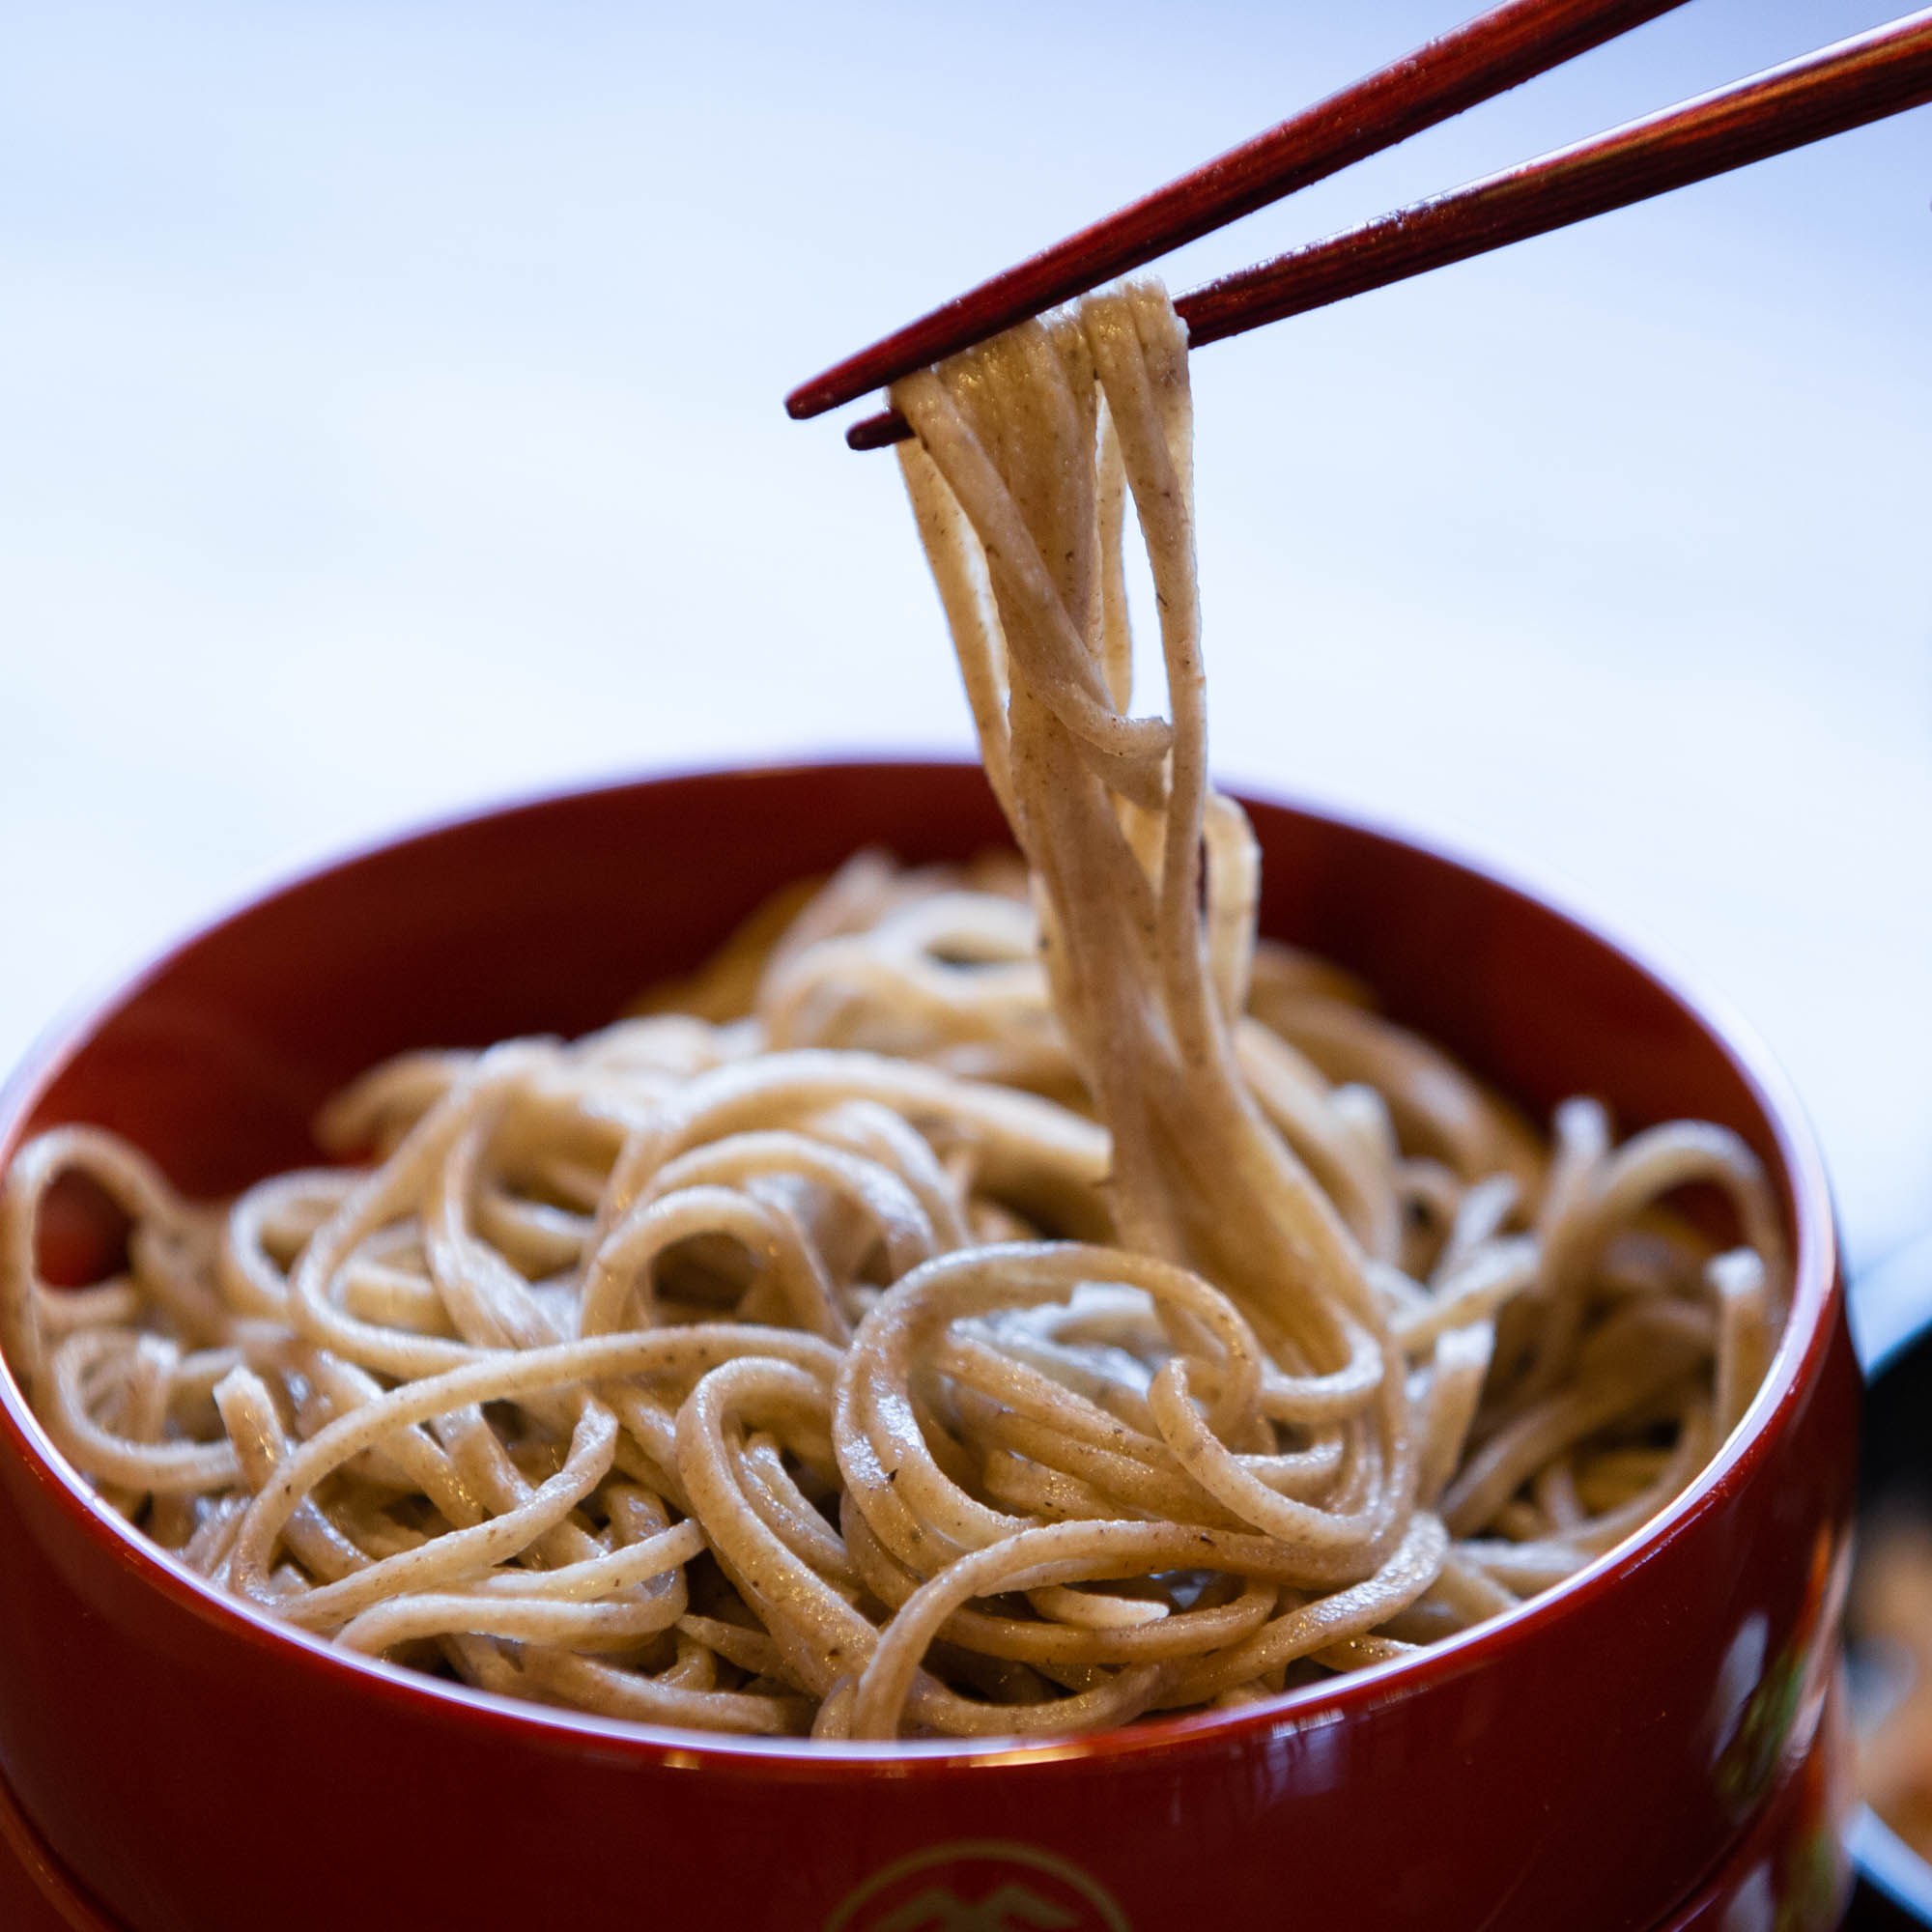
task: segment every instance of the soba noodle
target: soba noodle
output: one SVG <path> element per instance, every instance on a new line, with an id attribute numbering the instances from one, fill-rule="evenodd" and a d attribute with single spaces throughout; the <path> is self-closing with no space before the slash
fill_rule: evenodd
<path id="1" fill-rule="evenodd" d="M 134 1147 L 84 1125 L 45 1132 L 14 1160 L 0 1203 L 0 1342 L 51 1438 L 106 1501 L 189 1569 L 305 1633 L 512 1695 L 670 1726 L 830 1738 L 1049 1735 L 1272 1695 L 1315 1676 L 1404 1657 L 1576 1572 L 1667 1505 L 1739 1421 L 1763 1372 L 1788 1290 L 1779 1216 L 1760 1164 L 1731 1132 L 1690 1122 L 1651 1127 L 1619 1145 L 1595 1100 L 1560 1107 L 1549 1143 L 1442 1054 L 1378 1014 L 1347 974 L 1255 935 L 1258 860 L 1243 814 L 1208 785 L 1184 337 L 1163 295 L 1147 285 L 1096 298 L 900 384 L 907 484 L 955 642 L 986 768 L 1026 860 L 907 869 L 873 852 L 767 911 L 699 975 L 588 1038 L 405 1055 L 331 1100 L 316 1132 L 342 1164 L 271 1178 L 224 1207 L 185 1201 Z M 36 1251 L 47 1189 L 75 1172 L 106 1190 L 131 1222 L 125 1271 L 83 1291 L 43 1280 Z M 1134 718 L 1122 536 L 1129 497 L 1151 563 L 1171 719 Z M 1663 1199 L 1692 1181 L 1727 1196 L 1736 1238 L 1724 1248 Z"/>

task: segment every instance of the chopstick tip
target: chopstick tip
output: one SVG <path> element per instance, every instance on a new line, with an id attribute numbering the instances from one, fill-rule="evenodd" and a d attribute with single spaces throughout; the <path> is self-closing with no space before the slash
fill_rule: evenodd
<path id="1" fill-rule="evenodd" d="M 895 443 L 912 439 L 913 431 L 903 416 L 893 410 L 858 420 L 850 425 L 845 434 L 846 444 L 853 450 L 863 452 L 888 447 Z"/>

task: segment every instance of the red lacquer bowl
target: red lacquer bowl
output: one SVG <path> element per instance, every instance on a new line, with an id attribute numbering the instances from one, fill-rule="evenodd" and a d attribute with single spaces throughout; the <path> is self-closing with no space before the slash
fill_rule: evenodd
<path id="1" fill-rule="evenodd" d="M 146 1932 L 355 1927 L 712 1925 L 801 1932 L 933 1925 L 1483 1927 L 1488 1932 L 1726 1924 L 1738 1885 L 1751 1922 L 1810 1929 L 1836 1922 L 1844 1867 L 1821 1800 L 1837 1761 L 1825 1707 L 1852 1490 L 1857 1394 L 1828 1195 L 1816 1151 L 1782 1082 L 1753 1044 L 1613 945 L 1534 897 L 1410 842 L 1308 811 L 1258 803 L 1266 931 L 1315 947 L 1365 974 L 1396 1016 L 1424 1030 L 1539 1113 L 1576 1091 L 1604 1095 L 1626 1130 L 1667 1116 L 1721 1121 L 1754 1145 L 1780 1187 L 1797 1259 L 1794 1315 L 1745 1429 L 1665 1518 L 1556 1591 L 1425 1657 L 1258 1706 L 1025 1749 L 735 1744 L 519 1707 L 335 1652 L 239 1606 L 168 1562 L 95 1502 L 0 1377 L 0 1766 L 18 1804 L 8 1832 L 113 1923 Z M 37 1127 L 84 1119 L 131 1136 L 190 1191 L 215 1194 L 313 1155 L 305 1122 L 328 1091 L 395 1049 L 595 1027 L 644 983 L 694 964 L 769 890 L 875 841 L 913 859 L 965 855 L 1005 833 L 974 767 L 864 763 L 666 779 L 537 802 L 427 832 L 299 879 L 189 941 L 41 1053 L 0 1095 L 0 1160 Z"/>

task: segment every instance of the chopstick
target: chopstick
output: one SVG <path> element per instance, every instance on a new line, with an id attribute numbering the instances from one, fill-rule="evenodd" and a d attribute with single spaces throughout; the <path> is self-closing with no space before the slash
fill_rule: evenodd
<path id="1" fill-rule="evenodd" d="M 1093 288 L 1393 145 L 1683 4 L 1685 0 L 1512 0 L 1426 43 L 1322 101 L 970 291 L 799 386 L 785 398 L 788 413 L 801 420 L 840 406 Z"/>
<path id="2" fill-rule="evenodd" d="M 1932 7 L 1752 76 L 1183 294 L 1175 303 L 1195 348 L 1658 195 L 1932 100 Z M 901 417 L 890 412 L 853 424 L 845 439 L 855 450 L 883 447 L 909 435 Z"/>
<path id="3" fill-rule="evenodd" d="M 1373 221 L 1363 227 L 1207 285 L 1181 298 L 1191 345 L 1198 346 L 1678 188 L 1932 100 L 1932 7 L 1754 76 Z"/>

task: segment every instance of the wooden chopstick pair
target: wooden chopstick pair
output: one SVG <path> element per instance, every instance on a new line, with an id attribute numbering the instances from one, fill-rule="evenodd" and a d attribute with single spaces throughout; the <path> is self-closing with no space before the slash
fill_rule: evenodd
<path id="1" fill-rule="evenodd" d="M 1932 100 L 1932 7 L 1893 22 L 1186 293 L 1175 300 L 1193 348 L 1603 213 Z M 1410 136 L 1682 4 L 1684 0 L 1510 0 L 1256 138 L 965 294 L 793 390 L 785 405 L 795 418 L 817 415 L 976 343 Z M 880 448 L 911 434 L 891 411 L 852 424 L 845 439 L 854 449 Z"/>

